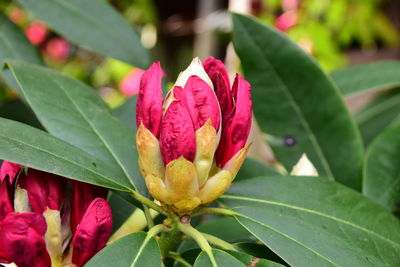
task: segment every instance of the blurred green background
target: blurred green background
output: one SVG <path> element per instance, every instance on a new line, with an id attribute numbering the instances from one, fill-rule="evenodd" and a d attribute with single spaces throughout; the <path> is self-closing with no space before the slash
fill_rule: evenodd
<path id="1" fill-rule="evenodd" d="M 204 59 L 209 55 L 222 59 L 233 69 L 239 66 L 232 49 L 229 44 L 231 27 L 229 11 L 251 14 L 257 17 L 264 23 L 275 26 L 279 30 L 285 33 L 318 61 L 325 70 L 329 72 L 349 65 L 387 59 L 398 59 L 400 55 L 399 49 L 400 37 L 399 33 L 400 21 L 400 1 L 396 0 L 199 0 L 195 1 L 173 0 L 114 0 L 109 3 L 125 16 L 134 28 L 140 33 L 143 46 L 151 50 L 152 60 L 160 60 L 167 75 L 167 80 L 172 81 L 194 56 Z M 28 38 L 41 54 L 49 66 L 85 82 L 97 88 L 104 99 L 113 107 L 120 105 L 125 99 L 136 93 L 142 71 L 119 61 L 103 57 L 78 47 L 55 33 L 44 23 L 25 11 L 15 1 L 3 1 L 0 5 L 0 9 L 16 24 L 23 30 Z M 17 97 L 4 83 L 0 83 L 0 101 Z"/>

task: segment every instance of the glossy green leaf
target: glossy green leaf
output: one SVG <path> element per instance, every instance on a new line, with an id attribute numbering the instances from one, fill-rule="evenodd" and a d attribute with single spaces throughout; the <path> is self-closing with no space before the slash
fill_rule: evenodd
<path id="1" fill-rule="evenodd" d="M 399 210 L 400 196 L 400 127 L 395 128 L 386 130 L 382 134 L 378 136 L 370 146 L 366 155 L 363 173 L 363 193 L 370 198 L 384 207 L 391 211 Z"/>
<path id="2" fill-rule="evenodd" d="M 120 106 L 112 110 L 112 114 L 127 126 L 135 132 L 136 132 L 136 106 L 137 96 L 132 96 L 132 97 L 128 99 Z"/>
<path id="3" fill-rule="evenodd" d="M 121 174 L 98 159 L 78 148 L 35 128 L 13 121 L 2 118 L 0 118 L 0 159 L 6 160 L 17 163 L 36 169 L 60 175 L 69 178 L 97 185 L 120 190 L 129 190 L 131 185 Z"/>
<path id="4" fill-rule="evenodd" d="M 259 258 L 246 254 L 242 252 L 230 251 L 225 251 L 234 257 L 247 266 L 262 267 L 283 267 L 284 265 L 271 261 L 265 259 Z"/>
<path id="5" fill-rule="evenodd" d="M 23 60 L 35 64 L 41 65 L 43 64 L 42 60 L 37 52 L 35 47 L 29 42 L 20 28 L 8 19 L 6 15 L 0 12 L 0 66 L 3 66 L 4 61 L 7 57 L 7 59 L 14 59 Z"/>
<path id="6" fill-rule="evenodd" d="M 21 122 L 32 126 L 36 128 L 42 128 L 41 124 L 40 123 L 35 116 L 30 108 L 27 107 L 21 100 L 17 99 L 11 99 L 13 100 L 3 101 L 5 102 L 0 102 L 0 117 L 4 118 Z"/>
<path id="7" fill-rule="evenodd" d="M 234 14 L 233 19 L 234 29 L 233 42 L 236 50 L 241 60 L 245 75 L 252 85 L 253 103 L 253 109 L 262 130 L 273 137 L 277 142 L 270 143 L 278 160 L 282 162 L 286 169 L 291 169 L 304 152 L 316 167 L 320 175 L 336 179 L 340 182 L 356 189 L 361 189 L 361 169 L 363 148 L 360 136 L 347 110 L 338 90 L 317 64 L 296 45 L 285 36 L 273 29 L 262 24 L 254 19 L 242 15 Z M 296 140 L 295 145 L 283 145 L 289 136 Z"/>
<path id="8" fill-rule="evenodd" d="M 255 257 L 268 259 L 268 260 L 285 265 L 289 265 L 286 262 L 277 255 L 270 249 L 263 244 L 251 242 L 240 242 L 242 243 L 238 243 L 234 244 L 235 248 L 237 248 L 239 251 Z"/>
<path id="9" fill-rule="evenodd" d="M 251 158 L 246 158 L 234 181 L 235 182 L 243 180 L 250 178 L 261 176 L 275 176 L 280 175 L 273 167 L 269 166 L 262 162 L 258 160 Z"/>
<path id="10" fill-rule="evenodd" d="M 220 198 L 223 204 L 231 208 L 238 213 L 237 220 L 255 236 L 288 263 L 293 266 L 400 266 L 400 222 L 385 209 L 358 193 L 344 186 L 326 179 L 313 177 L 281 177 L 262 177 L 250 179 L 235 184 L 229 189 L 228 193 Z"/>
<path id="11" fill-rule="evenodd" d="M 359 127 L 360 132 L 364 142 L 365 146 L 368 146 L 374 139 L 377 136 L 384 130 L 389 127 L 391 127 L 400 124 L 400 89 L 395 89 L 384 93 L 380 95 L 374 99 L 364 107 L 355 114 L 354 117 Z"/>
<path id="12" fill-rule="evenodd" d="M 49 133 L 85 151 L 102 160 L 106 164 L 120 172 L 126 183 L 132 183 L 131 188 L 135 187 L 142 191 L 145 191 L 144 183 L 138 171 L 136 146 L 134 133 L 127 127 L 113 117 L 105 104 L 95 90 L 76 80 L 62 74 L 40 67 L 12 60 L 8 65 L 20 87 L 26 101 L 30 106 L 42 124 Z"/>
<path id="13" fill-rule="evenodd" d="M 136 233 L 126 236 L 106 247 L 93 257 L 84 267 L 108 267 L 112 266 L 125 267 L 161 267 L 161 257 L 159 248 L 157 242 L 154 238 L 146 239 L 146 233 L 139 232 L 141 233 Z"/>
<path id="14" fill-rule="evenodd" d="M 400 86 L 400 61 L 383 61 L 381 62 L 353 66 L 334 72 L 330 75 L 341 91 L 343 95 L 349 95 L 376 90 L 391 88 Z"/>
<path id="15" fill-rule="evenodd" d="M 64 36 L 72 42 L 106 56 L 120 60 L 141 68 L 146 68 L 149 64 L 149 57 L 148 53 L 141 44 L 138 36 L 126 20 L 104 0 L 87 0 L 83 1 L 79 0 L 43 0 L 39 1 L 33 0 L 17 0 L 25 9 L 30 11 L 38 18 L 44 21 L 54 30 Z"/>
<path id="16" fill-rule="evenodd" d="M 208 255 L 204 252 L 200 253 L 194 264 L 194 267 L 245 267 L 245 265 L 240 261 L 226 252 L 217 249 L 213 249 L 212 252 L 214 256 L 216 265 L 212 264 L 212 263 Z"/>

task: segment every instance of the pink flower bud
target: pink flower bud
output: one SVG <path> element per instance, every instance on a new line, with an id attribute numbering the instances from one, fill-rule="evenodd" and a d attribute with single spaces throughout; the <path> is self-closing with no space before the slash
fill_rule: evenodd
<path id="1" fill-rule="evenodd" d="M 146 128 L 152 132 L 154 136 L 158 138 L 159 134 L 162 115 L 162 88 L 161 84 L 162 72 L 159 62 L 154 62 L 147 71 L 145 71 L 141 79 L 140 86 L 139 94 L 137 102 L 136 111 L 136 120 L 137 128 L 142 122 Z"/>
<path id="2" fill-rule="evenodd" d="M 44 218 L 42 215 L 35 213 L 13 213 L 8 214 L 3 221 L 0 222 L 0 258 L 1 260 L 9 263 L 14 262 L 20 267 L 28 267 L 32 266 L 39 267 L 50 267 L 51 263 L 49 255 L 46 249 L 46 245 L 43 236 L 46 231 L 46 223 Z"/>
<path id="3" fill-rule="evenodd" d="M 14 197 L 13 192 L 13 188 L 8 179 L 4 179 L 0 184 L 0 221 L 1 221 L 5 218 L 7 214 L 14 211 L 13 204 L 13 199 Z"/>
<path id="4" fill-rule="evenodd" d="M 220 127 L 220 118 L 221 114 L 217 98 L 211 87 L 203 80 L 197 76 L 191 76 L 187 81 L 184 89 L 177 87 L 174 90 L 174 95 L 176 99 L 181 100 L 185 105 L 189 111 L 194 125 L 194 129 L 196 130 L 203 126 L 209 118 L 210 119 L 214 128 L 218 131 Z"/>
<path id="5" fill-rule="evenodd" d="M 196 143 L 194 126 L 189 112 L 185 105 L 179 100 L 174 100 L 167 109 L 162 121 L 160 135 L 160 147 L 162 156 L 165 164 L 167 164 L 171 161 L 177 159 L 182 156 L 188 160 L 193 161 L 196 151 Z"/>
<path id="6" fill-rule="evenodd" d="M 72 202 L 71 223 L 71 227 L 72 233 L 76 233 L 75 232 L 83 217 L 91 202 L 96 198 L 106 198 L 108 191 L 106 188 L 101 187 L 81 182 L 77 181 L 72 181 L 73 185 L 73 197 Z"/>
<path id="7" fill-rule="evenodd" d="M 133 68 L 123 79 L 120 83 L 119 86 L 120 91 L 125 95 L 125 96 L 130 97 L 139 93 L 141 78 L 145 71 L 141 69 L 137 68 Z"/>
<path id="8" fill-rule="evenodd" d="M 232 110 L 233 106 L 233 102 L 230 90 L 230 82 L 228 74 L 224 65 L 221 61 L 216 59 L 212 57 L 208 57 L 203 64 L 206 71 L 213 83 L 215 92 L 217 96 L 220 105 L 221 111 L 223 117 L 223 121 L 227 119 Z"/>
<path id="9" fill-rule="evenodd" d="M 280 30 L 285 32 L 286 31 L 290 29 L 291 27 L 295 26 L 298 20 L 298 16 L 297 11 L 287 11 L 278 17 L 275 22 L 276 27 Z"/>
<path id="10" fill-rule="evenodd" d="M 25 33 L 29 41 L 34 45 L 38 45 L 44 41 L 47 35 L 47 29 L 44 23 L 40 21 L 35 21 L 28 25 L 28 26 L 25 31 Z"/>
<path id="11" fill-rule="evenodd" d="M 20 187 L 27 190 L 28 196 L 32 211 L 42 214 L 47 208 L 54 210 L 60 210 L 61 208 L 63 198 L 66 184 L 66 180 L 63 178 L 56 175 L 33 169 L 29 169 L 27 175 L 23 173 L 20 178 L 18 182 Z"/>
<path id="12" fill-rule="evenodd" d="M 70 46 L 68 42 L 63 38 L 59 37 L 55 37 L 48 41 L 46 44 L 44 52 L 45 52 L 46 56 L 56 61 L 63 61 L 67 59 L 69 54 L 70 48 Z"/>
<path id="13" fill-rule="evenodd" d="M 222 168 L 237 152 L 245 146 L 251 127 L 252 111 L 251 90 L 251 86 L 241 75 L 237 74 L 232 89 L 232 93 L 235 106 L 233 107 L 233 111 L 229 120 L 224 124 L 220 143 L 216 153 L 216 157 L 217 165 Z"/>
<path id="14" fill-rule="evenodd" d="M 105 246 L 107 241 L 111 234 L 112 230 L 112 221 L 111 208 L 105 199 L 97 198 L 91 202 L 81 221 L 73 238 L 72 243 L 73 247 L 72 262 L 78 266 L 82 266 L 83 265 L 100 250 Z"/>
<path id="15" fill-rule="evenodd" d="M 17 175 L 20 170 L 22 166 L 18 164 L 7 161 L 3 161 L 3 162 L 0 169 L 0 182 L 4 181 L 8 175 L 8 178 L 11 184 L 12 184 Z"/>

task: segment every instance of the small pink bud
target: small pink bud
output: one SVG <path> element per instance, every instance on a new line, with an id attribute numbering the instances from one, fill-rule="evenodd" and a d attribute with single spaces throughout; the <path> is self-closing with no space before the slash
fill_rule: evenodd
<path id="1" fill-rule="evenodd" d="M 66 180 L 59 176 L 41 171 L 33 169 L 29 169 L 27 175 L 23 173 L 20 178 L 18 182 L 20 187 L 27 190 L 29 200 L 31 207 L 33 211 L 41 214 L 48 208 L 55 210 L 60 210 L 61 208 L 63 198 L 66 184 Z"/>
<path id="2" fill-rule="evenodd" d="M 46 249 L 46 245 L 43 236 L 46 231 L 46 221 L 42 215 L 35 213 L 16 213 L 12 212 L 7 215 L 4 220 L 0 222 L 0 258 L 4 261 L 11 263 L 12 262 L 16 263 L 19 267 L 29 267 L 33 266 L 38 267 L 50 267 L 51 263 L 49 255 Z"/>
<path id="3" fill-rule="evenodd" d="M 78 266 L 82 266 L 92 257 L 105 246 L 112 232 L 112 221 L 111 208 L 105 199 L 97 198 L 91 202 L 81 221 L 73 238 L 72 243 L 73 247 L 72 262 Z"/>
<path id="4" fill-rule="evenodd" d="M 68 42 L 63 38 L 59 37 L 55 37 L 48 41 L 46 44 L 44 52 L 45 52 L 46 56 L 56 61 L 63 61 L 67 59 L 69 54 L 70 48 L 70 46 Z"/>
<path id="5" fill-rule="evenodd" d="M 196 143 L 194 126 L 189 112 L 185 105 L 179 100 L 174 100 L 169 106 L 165 114 L 161 125 L 160 136 L 160 147 L 164 162 L 166 164 L 173 160 L 177 159 L 182 156 L 188 160 L 193 161 L 196 151 Z"/>
<path id="6" fill-rule="evenodd" d="M 241 75 L 237 74 L 233 86 L 232 91 L 233 99 L 235 104 L 233 112 L 230 119 L 224 127 L 222 133 L 221 140 L 216 153 L 216 157 L 217 165 L 222 168 L 237 152 L 245 146 L 251 128 L 252 112 L 251 89 L 250 85 Z"/>
<path id="7" fill-rule="evenodd" d="M 208 57 L 203 64 L 206 71 L 213 83 L 214 89 L 220 105 L 223 121 L 227 119 L 227 117 L 231 112 L 233 107 L 233 103 L 231 94 L 230 89 L 230 82 L 228 74 L 224 65 L 221 61 L 216 59 L 212 57 Z"/>
<path id="8" fill-rule="evenodd" d="M 276 27 L 280 30 L 285 32 L 295 25 L 296 25 L 298 19 L 298 15 L 296 11 L 287 11 L 278 17 L 275 22 Z"/>
<path id="9" fill-rule="evenodd" d="M 28 25 L 28 26 L 25 31 L 25 33 L 29 41 L 34 45 L 38 45 L 44 41 L 47 35 L 47 29 L 44 23 L 40 21 L 35 21 Z"/>
<path id="10" fill-rule="evenodd" d="M 145 71 L 141 79 L 140 86 L 139 95 L 137 100 L 136 113 L 136 123 L 138 128 L 141 122 L 146 128 L 152 132 L 154 136 L 158 138 L 159 134 L 162 115 L 162 88 L 161 84 L 162 72 L 159 62 L 154 62 L 147 71 Z"/>
<path id="11" fill-rule="evenodd" d="M 130 97 L 139 93 L 141 78 L 145 71 L 141 69 L 137 68 L 133 68 L 123 79 L 120 83 L 119 86 L 120 91 L 125 95 L 125 96 Z"/>
<path id="12" fill-rule="evenodd" d="M 0 182 L 4 181 L 8 175 L 8 178 L 11 184 L 12 184 L 17 175 L 20 170 L 22 166 L 18 164 L 7 161 L 3 161 L 3 162 L 0 169 Z"/>
<path id="13" fill-rule="evenodd" d="M 101 187 L 81 182 L 73 180 L 73 193 L 71 219 L 71 227 L 72 233 L 76 233 L 75 232 L 83 217 L 91 202 L 96 198 L 106 198 L 108 191 L 106 188 Z"/>
<path id="14" fill-rule="evenodd" d="M 218 101 L 214 92 L 210 86 L 203 80 L 197 76 L 191 76 L 187 81 L 184 89 L 183 90 L 178 87 L 174 89 L 174 94 L 175 98 L 181 100 L 186 106 L 189 111 L 194 125 L 194 129 L 196 130 L 203 126 L 208 119 L 211 119 L 212 124 L 214 128 L 218 131 L 220 126 L 220 118 L 221 114 L 219 106 Z M 175 92 L 182 90 L 182 93 L 175 94 Z"/>

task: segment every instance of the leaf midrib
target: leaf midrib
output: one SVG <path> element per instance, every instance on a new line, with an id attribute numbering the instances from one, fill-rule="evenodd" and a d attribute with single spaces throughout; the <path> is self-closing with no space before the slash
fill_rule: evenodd
<path id="1" fill-rule="evenodd" d="M 375 236 L 379 238 L 392 245 L 393 246 L 400 247 L 400 244 L 385 237 L 375 232 L 368 230 L 368 229 L 337 217 L 325 214 L 315 210 L 308 209 L 301 207 L 287 204 L 274 201 L 272 201 L 261 199 L 257 199 L 246 197 L 231 195 L 224 195 L 219 198 L 232 199 L 236 199 L 246 201 L 263 203 L 278 206 L 280 206 L 312 214 L 326 218 L 330 219 L 337 222 L 338 223 L 345 224 L 371 235 Z"/>
<path id="2" fill-rule="evenodd" d="M 304 116 L 301 109 L 294 100 L 293 96 L 292 96 L 290 91 L 286 85 L 282 80 L 276 69 L 272 65 L 268 63 L 269 61 L 259 47 L 253 38 L 252 39 L 247 31 L 243 31 L 247 37 L 243 39 L 245 39 L 252 43 L 253 45 L 262 56 L 265 60 L 263 61 L 270 66 L 270 69 L 272 69 L 275 75 L 280 82 L 282 86 L 283 91 L 288 98 L 289 102 L 293 108 L 296 112 L 300 121 L 304 128 L 309 134 L 309 139 L 313 146 L 315 151 L 319 157 L 324 168 L 328 176 L 334 178 L 334 176 L 327 160 L 314 134 Z M 243 30 L 243 25 L 242 28 Z"/>

